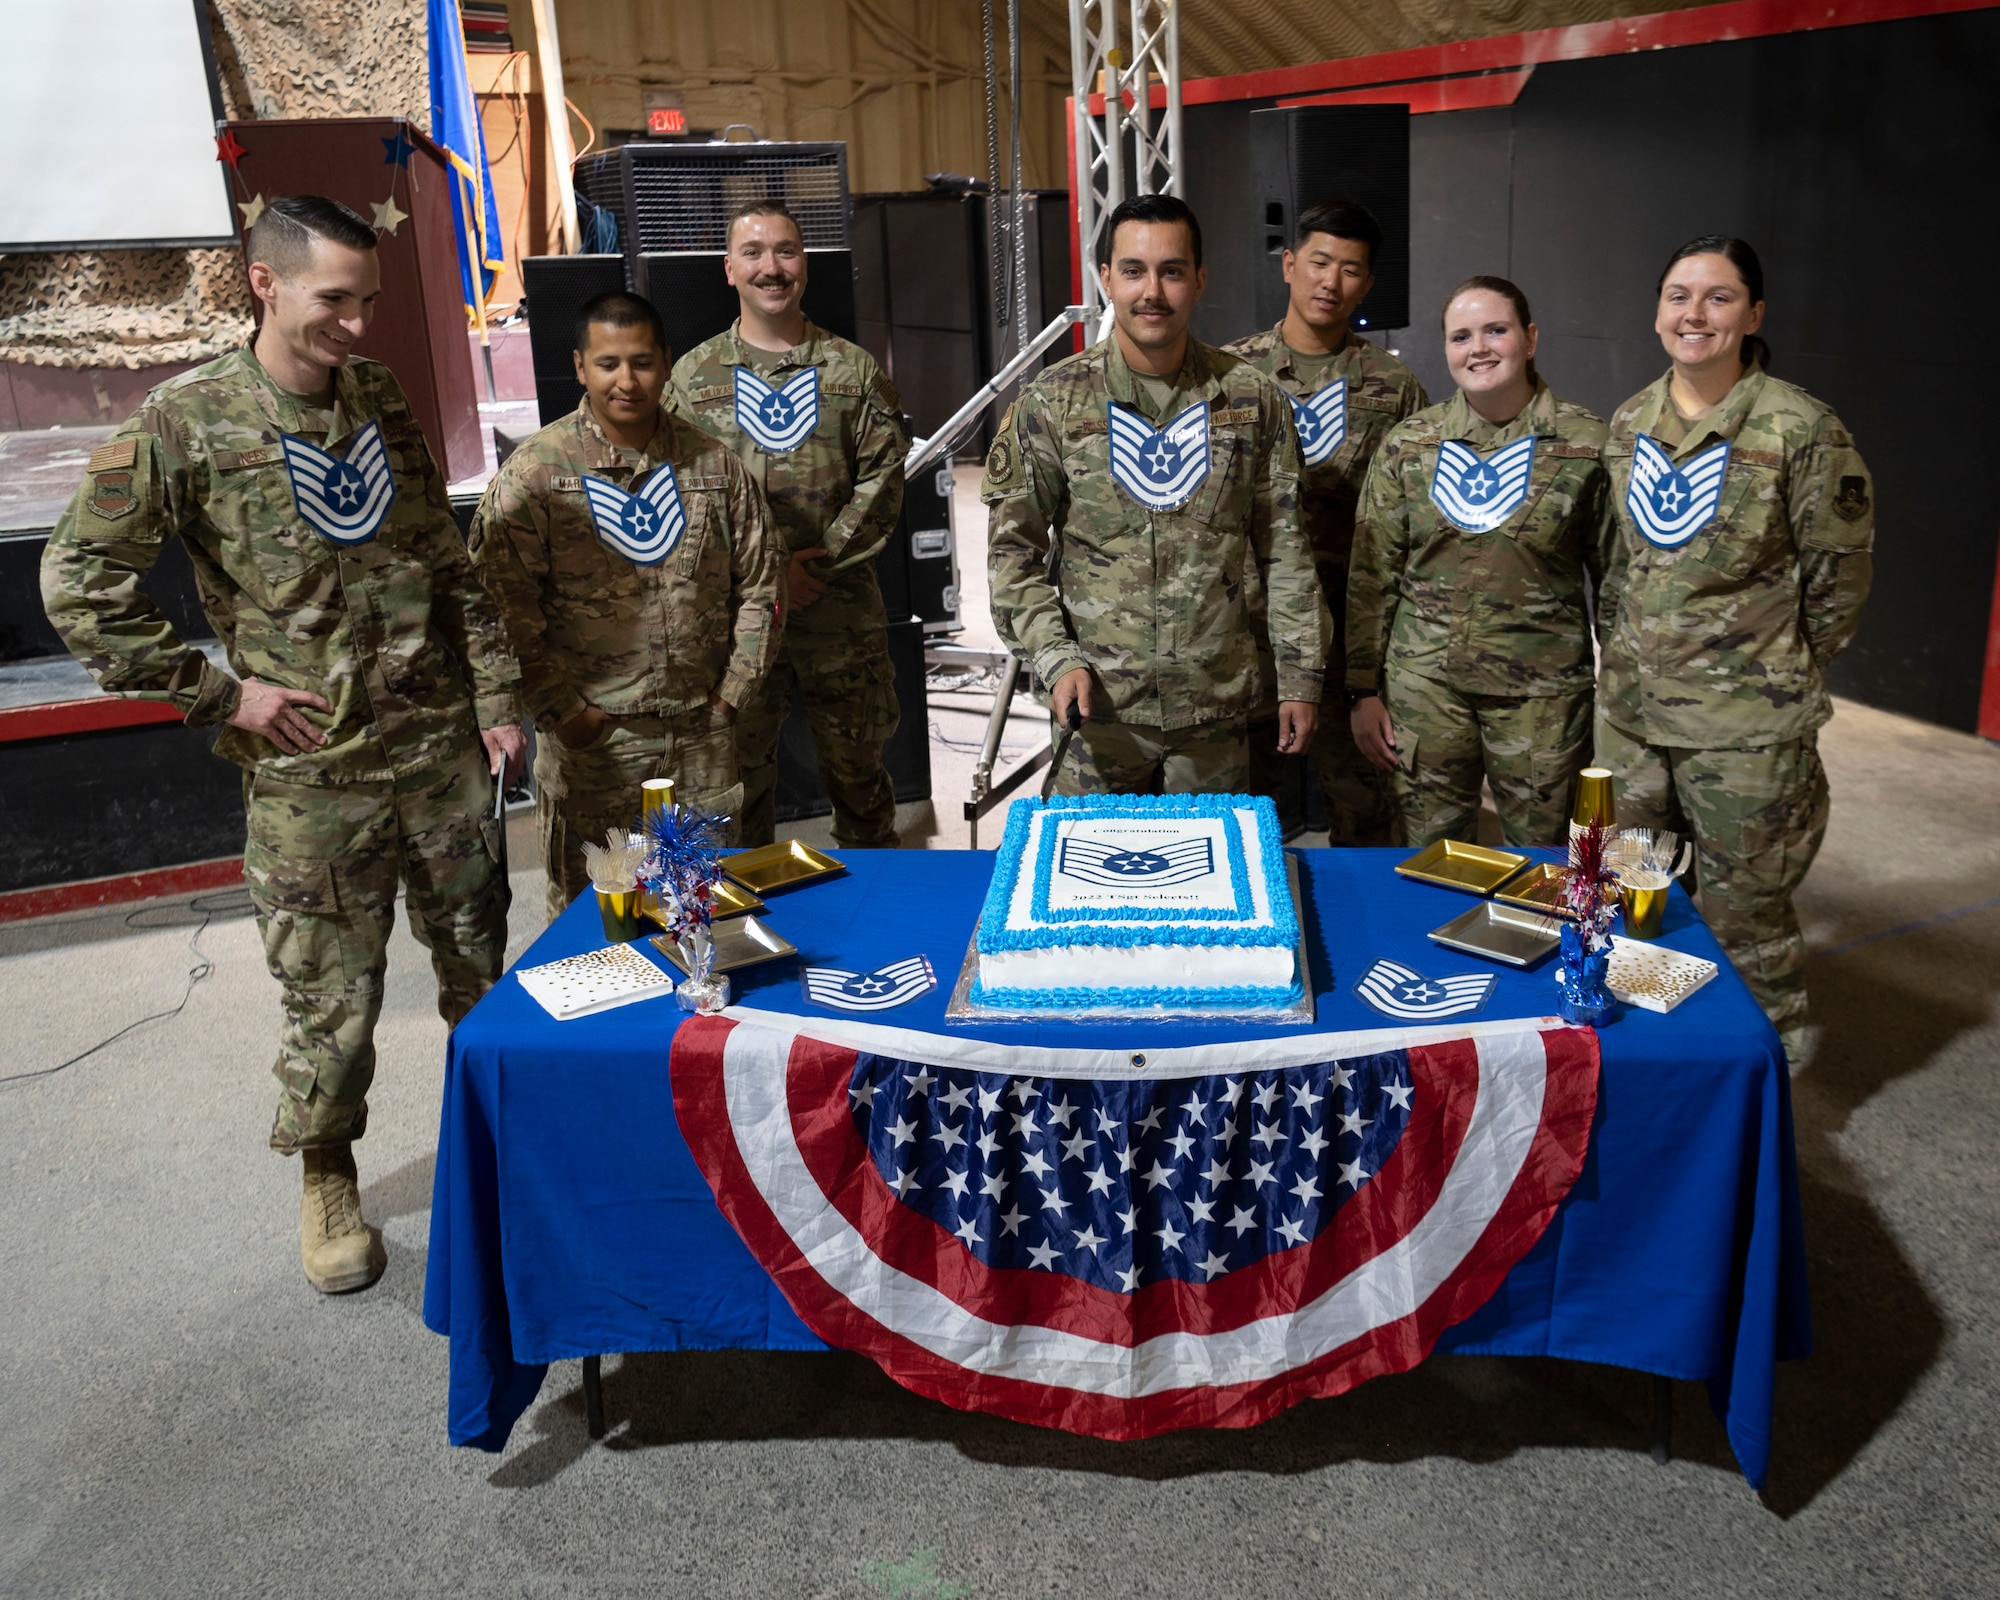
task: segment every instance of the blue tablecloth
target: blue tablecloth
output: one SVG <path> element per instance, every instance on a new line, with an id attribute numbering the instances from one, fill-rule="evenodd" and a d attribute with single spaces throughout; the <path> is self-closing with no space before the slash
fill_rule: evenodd
<path id="1" fill-rule="evenodd" d="M 667 1050 L 681 1015 L 670 996 L 559 1024 L 507 977 L 451 1036 L 435 1178 L 424 1320 L 451 1341 L 450 1440 L 497 1451 L 538 1391 L 548 1362 L 602 1353 L 727 1348 L 825 1349 L 802 1323 L 721 1215 L 675 1124 Z M 1768 1463 L 1775 1362 L 1809 1352 L 1809 1312 L 1787 1073 L 1777 1037 L 1678 888 L 1659 942 L 1724 963 L 1720 976 L 1665 1017 L 1633 1008 L 1603 1030 L 1599 1107 L 1587 1165 L 1547 1231 L 1481 1311 L 1443 1336 L 1440 1351 L 1575 1358 L 1705 1382 L 1747 1479 L 1760 1486 Z M 995 859 L 989 852 L 849 852 L 849 874 L 772 900 L 766 919 L 812 962 L 867 969 L 923 951 L 938 971 L 939 988 L 878 1020 L 938 1031 Z M 1425 938 L 1472 901 L 1393 874 L 1405 851 L 1299 852 L 1317 1018 L 1309 1028 L 1230 1028 L 1234 1038 L 1382 1027 L 1386 1020 L 1354 995 L 1352 985 L 1374 959 L 1389 956 L 1434 977 L 1487 967 Z M 1219 1036 L 1189 1025 L 1064 1023 L 965 1030 L 1022 1044 L 1157 1049 Z M 1506 968 L 1479 1021 L 1550 1014 L 1555 1006 L 1551 960 L 1526 973 Z M 794 960 L 734 974 L 738 1004 L 825 1017 L 803 999 Z M 531 966 L 602 944 L 595 902 L 586 897 L 549 928 L 520 963 Z"/>

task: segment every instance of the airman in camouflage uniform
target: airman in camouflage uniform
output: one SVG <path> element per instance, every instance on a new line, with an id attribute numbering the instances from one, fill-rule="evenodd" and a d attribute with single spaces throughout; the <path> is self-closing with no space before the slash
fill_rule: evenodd
<path id="1" fill-rule="evenodd" d="M 1395 785 L 1409 844 L 1475 839 L 1482 775 L 1491 786 L 1506 839 L 1517 846 L 1563 842 L 1574 779 L 1589 758 L 1593 671 L 1592 629 L 1584 582 L 1598 583 L 1604 567 L 1602 420 L 1538 383 L 1528 407 L 1504 425 L 1481 419 L 1461 392 L 1398 425 L 1375 458 L 1363 490 L 1349 586 L 1346 684 L 1350 695 L 1382 694 L 1397 738 Z M 1457 439 L 1483 458 L 1532 434 L 1537 442 L 1524 500 L 1504 522 L 1487 532 L 1471 532 L 1449 520 L 1432 494 L 1442 444 Z"/>
<path id="2" fill-rule="evenodd" d="M 1822 674 L 1858 628 L 1872 573 L 1873 489 L 1871 476 L 1843 425 L 1827 406 L 1751 364 L 1720 405 L 1694 424 L 1681 416 L 1662 377 L 1615 412 L 1606 451 L 1616 542 L 1600 611 L 1604 649 L 1597 704 L 1596 759 L 1614 772 L 1620 824 L 1672 828 L 1695 836 L 1702 910 L 1734 964 L 1795 1051 L 1806 1013 L 1803 938 L 1791 899 L 1823 841 L 1830 797 L 1816 735 L 1832 712 Z M 1713 518 L 1678 545 L 1664 548 L 1644 535 L 1626 505 L 1637 438 L 1644 434 L 1682 467 L 1724 442 L 1730 449 Z"/>
<path id="3" fill-rule="evenodd" d="M 42 565 L 45 607 L 65 642 L 107 690 L 174 703 L 191 726 L 214 726 L 282 693 L 295 719 L 283 740 L 225 726 L 215 750 L 244 768 L 248 831 L 244 867 L 271 971 L 284 987 L 273 1148 L 308 1152 L 303 1246 L 309 1276 L 322 1289 L 359 1287 L 381 1270 L 364 1259 L 350 1143 L 363 1134 L 397 883 L 406 884 L 413 932 L 431 950 L 444 1020 L 455 1024 L 503 971 L 508 900 L 482 728 L 495 749 L 518 737 L 516 668 L 498 617 L 473 575 L 438 472 L 408 403 L 388 368 L 357 358 L 332 368 L 325 398 L 286 391 L 249 346 L 162 384 L 90 462 L 87 478 L 54 530 Z M 221 672 L 181 639 L 137 584 L 175 534 L 189 549 L 205 611 L 237 677 Z M 350 541 L 319 528 L 385 486 L 394 493 L 378 525 Z M 373 230 L 343 211 L 349 258 L 373 276 Z M 329 1275 L 313 1265 L 330 1232 L 342 1265 Z"/>
<path id="4" fill-rule="evenodd" d="M 1267 375 L 1294 400 L 1302 447 L 1301 517 L 1333 622 L 1327 665 L 1329 701 L 1308 756 L 1325 800 L 1331 845 L 1386 846 L 1398 841 L 1395 803 L 1383 775 L 1363 757 L 1354 742 L 1339 689 L 1345 679 L 1345 621 L 1348 575 L 1359 496 L 1367 467 L 1395 424 L 1426 406 L 1426 397 L 1415 375 L 1397 357 L 1352 331 L 1329 360 L 1304 359 L 1284 342 L 1283 324 L 1223 347 Z M 1249 604 L 1260 657 L 1259 712 L 1250 741 L 1254 791 L 1275 795 L 1283 770 L 1275 751 L 1277 691 L 1260 587 L 1252 587 Z M 1322 395 L 1336 384 L 1345 384 L 1344 441 L 1315 466 L 1303 460 L 1309 430 L 1321 425 L 1315 413 L 1295 402 Z"/>
<path id="5" fill-rule="evenodd" d="M 575 413 L 541 430 L 517 449 L 490 484 L 472 526 L 470 545 L 481 575 L 505 619 L 521 668 L 524 697 L 538 728 L 552 732 L 589 704 L 611 718 L 598 741 L 573 750 L 548 735 L 537 741 L 537 810 L 551 920 L 589 884 L 581 844 L 602 841 L 608 828 L 634 826 L 644 779 L 673 777 L 680 802 L 734 818 L 742 802 L 733 732 L 722 705 L 742 708 L 753 699 L 777 648 L 780 563 L 756 487 L 736 456 L 712 437 L 662 411 L 653 438 L 642 451 L 621 447 L 597 424 L 587 395 Z M 644 565 L 602 538 L 582 481 L 587 474 L 633 494 L 664 468 L 672 472 L 686 526 L 669 552 Z"/>
<path id="6" fill-rule="evenodd" d="M 788 592 L 783 642 L 762 690 L 740 713 L 736 736 L 743 783 L 742 843 L 770 843 L 775 833 L 778 738 L 797 685 L 811 727 L 821 778 L 833 806 L 833 838 L 846 847 L 896 846 L 894 787 L 882 762 L 882 748 L 899 723 L 885 612 L 873 562 L 898 527 L 909 441 L 896 391 L 867 352 L 797 316 L 804 257 L 795 220 L 772 201 L 747 208 L 730 223 L 732 269 L 745 317 L 764 312 L 774 326 L 794 327 L 792 347 L 776 352 L 749 342 L 739 324 L 682 356 L 673 370 L 674 405 L 736 452 L 765 495 L 772 521 L 794 561 L 804 552 L 813 595 L 805 604 Z M 798 443 L 766 449 L 739 420 L 760 384 L 785 393 L 808 371 L 816 372 L 817 422 Z M 761 233 L 779 248 L 749 271 L 739 263 L 742 245 Z"/>
<path id="7" fill-rule="evenodd" d="M 1129 792 L 1137 785 L 1177 792 L 1240 792 L 1248 782 L 1247 724 L 1258 703 L 1258 648 L 1247 605 L 1250 583 L 1260 576 L 1267 600 L 1277 693 L 1283 700 L 1319 703 L 1330 626 L 1299 519 L 1298 455 L 1287 398 L 1249 363 L 1193 340 L 1163 403 L 1136 379 L 1113 337 L 1042 372 L 1008 413 L 989 456 L 984 481 L 994 620 L 1003 642 L 1023 655 L 1045 686 L 1085 667 L 1097 689 L 1096 710 L 1071 742 L 1056 793 Z M 1106 408 L 1112 403 L 1140 411 L 1156 428 L 1197 404 L 1206 405 L 1211 466 L 1192 498 L 1174 510 L 1150 511 L 1113 480 Z"/>

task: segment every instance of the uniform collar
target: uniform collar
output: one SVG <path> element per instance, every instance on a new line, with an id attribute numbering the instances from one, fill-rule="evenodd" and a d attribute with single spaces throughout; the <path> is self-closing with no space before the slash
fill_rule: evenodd
<path id="1" fill-rule="evenodd" d="M 828 359 L 824 331 L 807 318 L 804 338 L 781 355 L 749 345 L 740 335 L 740 318 L 733 322 L 723 336 L 723 353 L 726 366 L 754 364 L 751 351 L 766 357 L 779 356 L 778 366 L 785 367 L 823 366 Z"/>
<path id="2" fill-rule="evenodd" d="M 1709 442 L 1733 440 L 1759 402 L 1766 375 L 1761 365 L 1752 361 L 1721 403 L 1706 416 L 1691 425 L 1686 438 L 1670 454 L 1678 459 L 1693 454 Z M 1634 431 L 1656 436 L 1663 417 L 1676 412 L 1670 395 L 1671 368 L 1647 392 L 1633 420 Z"/>
<path id="3" fill-rule="evenodd" d="M 1294 351 L 1283 336 L 1284 319 L 1274 326 L 1269 336 L 1276 359 L 1273 375 L 1284 374 L 1297 378 L 1299 374 L 1293 364 Z M 1322 371 L 1326 372 L 1346 374 L 1351 364 L 1350 360 L 1359 345 L 1366 343 L 1349 327 L 1341 344 L 1335 351 L 1329 353 L 1333 358 Z"/>
<path id="4" fill-rule="evenodd" d="M 1221 392 L 1221 382 L 1207 356 L 1206 347 L 1190 335 L 1182 363 L 1172 381 L 1173 392 L 1182 409 L 1197 400 L 1210 400 Z M 1138 381 L 1125 359 L 1114 332 L 1102 342 L 1107 389 L 1113 399 L 1130 408 L 1143 411 L 1139 397 Z"/>
<path id="5" fill-rule="evenodd" d="M 254 352 L 254 339 L 244 343 L 238 352 L 239 366 L 257 382 L 260 405 L 280 432 L 298 432 L 305 412 L 325 409 L 283 388 L 266 370 Z M 360 400 L 358 382 L 350 364 L 333 370 L 331 419 L 322 448 L 331 448 L 344 441 L 366 420 Z"/>
<path id="6" fill-rule="evenodd" d="M 1538 380 L 1530 403 L 1505 424 L 1493 424 L 1474 411 L 1462 390 L 1455 389 L 1438 422 L 1439 437 L 1446 439 L 1461 440 L 1483 449 L 1533 434 L 1539 437 L 1559 437 L 1554 394 L 1546 383 Z"/>
<path id="7" fill-rule="evenodd" d="M 671 459 L 674 451 L 675 434 L 672 420 L 664 405 L 660 408 L 655 432 L 645 449 L 635 451 L 614 443 L 597 422 L 587 394 L 579 403 L 575 418 L 579 437 L 591 459 L 589 465 L 598 469 L 637 467 L 649 470 L 661 462 Z"/>

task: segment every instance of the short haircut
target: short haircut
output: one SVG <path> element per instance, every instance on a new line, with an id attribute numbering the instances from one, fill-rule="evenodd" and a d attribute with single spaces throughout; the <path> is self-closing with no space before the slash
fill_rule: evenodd
<path id="1" fill-rule="evenodd" d="M 753 216 L 781 217 L 790 222 L 794 231 L 799 235 L 802 248 L 804 243 L 802 225 L 782 200 L 767 196 L 741 204 L 730 214 L 725 227 L 725 247 L 731 242 L 737 223 Z"/>
<path id="2" fill-rule="evenodd" d="M 577 313 L 574 324 L 574 346 L 579 355 L 587 352 L 591 325 L 603 325 L 614 328 L 648 327 L 663 358 L 670 349 L 663 322 L 656 308 L 648 299 L 625 291 L 613 291 L 599 294 L 586 301 Z"/>
<path id="3" fill-rule="evenodd" d="M 288 277 L 304 269 L 310 263 L 314 239 L 324 239 L 356 250 L 374 250 L 379 240 L 375 228 L 354 211 L 338 201 L 315 195 L 282 196 L 266 204 L 249 231 L 248 260 L 263 263 L 280 277 Z"/>
<path id="4" fill-rule="evenodd" d="M 1343 196 L 1318 202 L 1299 213 L 1295 225 L 1293 247 L 1295 251 L 1304 248 L 1310 236 L 1319 233 L 1364 244 L 1368 248 L 1368 269 L 1372 272 L 1384 240 L 1383 229 L 1373 214 L 1357 202 Z"/>
<path id="5" fill-rule="evenodd" d="M 1197 269 L 1203 265 L 1203 242 L 1199 223 L 1193 211 L 1182 199 L 1172 195 L 1148 194 L 1127 198 L 1113 210 L 1103 230 L 1099 265 L 1109 265 L 1119 227 L 1127 222 L 1145 224 L 1184 224 L 1189 235 L 1192 263 Z"/>

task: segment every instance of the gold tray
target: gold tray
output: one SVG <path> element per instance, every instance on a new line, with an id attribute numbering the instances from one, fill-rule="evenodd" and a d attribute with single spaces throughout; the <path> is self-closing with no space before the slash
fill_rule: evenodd
<path id="1" fill-rule="evenodd" d="M 713 892 L 712 917 L 718 920 L 761 912 L 766 909 L 765 902 L 750 890 L 730 881 L 726 876 L 715 884 Z"/>
<path id="2" fill-rule="evenodd" d="M 721 973 L 758 965 L 798 954 L 796 947 L 750 914 L 739 919 L 710 925 L 716 956 L 713 971 Z M 652 938 L 652 945 L 677 969 L 690 976 L 674 942 L 663 934 Z"/>
<path id="3" fill-rule="evenodd" d="M 1397 873 L 1426 883 L 1483 896 L 1491 893 L 1529 863 L 1526 855 L 1450 840 L 1440 840 L 1394 868 Z"/>
<path id="4" fill-rule="evenodd" d="M 1556 863 L 1540 862 L 1533 864 L 1503 884 L 1493 895 L 1494 901 L 1551 916 L 1572 919 L 1573 915 L 1561 901 L 1564 866 Z"/>
<path id="5" fill-rule="evenodd" d="M 745 851 L 723 858 L 723 871 L 739 885 L 758 894 L 766 894 L 803 885 L 845 871 L 844 862 L 798 840 L 781 840 L 774 844 Z"/>
<path id="6" fill-rule="evenodd" d="M 1531 966 L 1557 947 L 1561 937 L 1552 919 L 1541 913 L 1486 901 L 1428 934 L 1428 938 L 1442 945 L 1518 967 Z"/>

